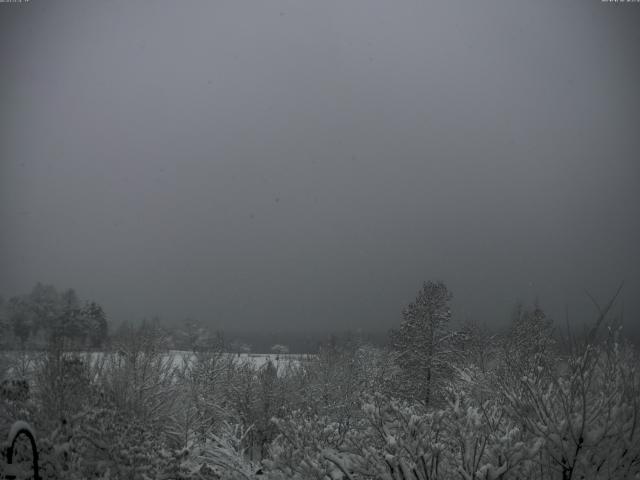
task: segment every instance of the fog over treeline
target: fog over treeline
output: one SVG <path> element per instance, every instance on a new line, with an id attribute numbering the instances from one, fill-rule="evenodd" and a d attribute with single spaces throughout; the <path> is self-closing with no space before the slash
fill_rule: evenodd
<path id="1" fill-rule="evenodd" d="M 401 312 L 426 280 L 443 280 L 453 293 L 453 319 L 472 319 L 496 328 L 507 323 L 516 301 L 538 302 L 555 321 L 592 322 L 597 313 L 585 290 L 604 304 L 625 281 L 615 308 L 632 330 L 640 313 L 640 135 L 639 8 L 596 1 L 466 2 L 100 2 L 34 1 L 0 6 L 0 293 L 5 299 L 28 292 L 38 282 L 76 290 L 79 297 L 102 305 L 112 326 L 156 316 L 169 326 L 194 318 L 215 329 L 246 334 L 345 331 L 385 332 L 399 323 Z"/>

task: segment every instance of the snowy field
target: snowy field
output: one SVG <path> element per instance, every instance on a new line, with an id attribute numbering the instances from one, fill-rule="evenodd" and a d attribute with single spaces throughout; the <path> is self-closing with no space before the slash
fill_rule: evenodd
<path id="1" fill-rule="evenodd" d="M 280 374 L 290 367 L 296 367 L 314 357 L 310 354 L 236 353 L 225 353 L 226 359 L 232 359 L 237 364 L 249 364 L 257 370 L 271 362 Z M 5 376 L 17 378 L 26 376 L 33 370 L 38 361 L 44 357 L 45 352 L 37 351 L 5 351 L 0 353 L 0 372 L 6 372 Z M 91 366 L 96 367 L 102 362 L 121 359 L 123 354 L 116 352 L 68 352 L 69 357 L 73 356 L 89 362 Z M 173 368 L 180 369 L 184 368 L 187 364 L 196 360 L 197 355 L 190 351 L 170 350 L 161 356 L 167 361 L 171 362 Z"/>
<path id="2" fill-rule="evenodd" d="M 306 361 L 312 358 L 312 355 L 306 354 L 271 354 L 267 353 L 263 354 L 253 353 L 226 353 L 238 363 L 243 364 L 247 363 L 258 369 L 263 367 L 270 361 L 280 372 L 284 369 L 293 366 L 297 366 Z M 194 360 L 196 356 L 193 352 L 176 350 L 172 350 L 167 353 L 167 357 L 171 358 L 175 366 L 179 368 L 184 366 L 185 362 Z"/>

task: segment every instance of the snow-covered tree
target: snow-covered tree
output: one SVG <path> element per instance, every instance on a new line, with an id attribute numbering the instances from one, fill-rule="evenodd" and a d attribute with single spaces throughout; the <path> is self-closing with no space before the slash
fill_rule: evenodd
<path id="1" fill-rule="evenodd" d="M 536 356 L 545 356 L 552 353 L 555 342 L 553 336 L 553 323 L 536 301 L 532 308 L 525 308 L 521 302 L 517 304 L 512 315 L 512 319 L 507 339 L 507 355 L 511 363 L 515 362 L 527 364 Z"/>
<path id="2" fill-rule="evenodd" d="M 278 344 L 274 344 L 271 348 L 271 352 L 277 355 L 287 354 L 289 353 L 289 349 L 286 345 Z"/>
<path id="3" fill-rule="evenodd" d="M 103 345 L 107 338 L 108 332 L 108 326 L 105 313 L 102 307 L 94 301 L 86 303 L 80 312 L 80 314 L 85 318 L 87 330 L 86 333 L 91 347 L 99 347 Z"/>
<path id="4" fill-rule="evenodd" d="M 88 302 L 82 307 L 77 295 L 73 289 L 68 289 L 60 293 L 51 285 L 37 283 L 29 294 L 12 297 L 7 304 L 7 319 L 13 330 L 14 335 L 20 342 L 23 347 L 29 338 L 34 336 L 39 332 L 44 332 L 46 341 L 62 342 L 68 344 L 66 347 L 85 347 L 87 342 L 94 347 L 100 346 L 106 338 L 107 332 L 107 325 L 105 313 L 101 306 L 95 302 Z"/>
<path id="5" fill-rule="evenodd" d="M 447 376 L 452 361 L 450 343 L 451 336 L 448 328 L 451 316 L 450 303 L 452 296 L 444 282 L 424 282 L 415 300 L 404 309 L 402 322 L 399 329 L 392 332 L 392 345 L 397 354 L 397 360 L 402 369 L 402 378 L 399 387 L 405 393 L 427 404 L 432 403 L 434 393 L 440 388 L 442 380 Z"/>

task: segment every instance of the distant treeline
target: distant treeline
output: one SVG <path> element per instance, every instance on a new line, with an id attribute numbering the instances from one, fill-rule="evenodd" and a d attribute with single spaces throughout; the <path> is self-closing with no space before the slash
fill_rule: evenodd
<path id="1" fill-rule="evenodd" d="M 171 349 L 188 351 L 221 348 L 234 353 L 270 353 L 274 352 L 303 353 L 314 353 L 323 345 L 346 346 L 365 343 L 381 347 L 388 346 L 390 339 L 389 331 L 328 331 L 324 332 L 266 331 L 238 332 L 216 329 L 212 323 L 188 318 L 181 322 L 166 323 L 155 317 L 134 322 L 125 321 L 114 325 L 101 305 L 94 301 L 80 301 L 74 289 L 59 290 L 54 286 L 37 283 L 29 293 L 18 295 L 5 299 L 0 295 L 0 349 L 44 349 L 51 339 L 63 340 L 67 349 L 83 350 L 110 349 L 114 341 L 139 329 L 147 329 L 152 326 L 156 330 L 162 330 L 166 343 Z M 482 324 L 484 328 L 497 335 L 507 334 L 523 306 L 516 303 L 510 321 L 500 326 L 495 321 Z M 640 344 L 640 328 L 632 323 L 621 325 L 621 319 L 618 323 L 626 340 L 636 345 Z M 556 321 L 551 333 L 559 341 L 567 340 L 572 327 Z M 577 330 L 573 335 L 580 335 L 585 333 Z M 535 309 L 543 310 L 536 304 Z"/>

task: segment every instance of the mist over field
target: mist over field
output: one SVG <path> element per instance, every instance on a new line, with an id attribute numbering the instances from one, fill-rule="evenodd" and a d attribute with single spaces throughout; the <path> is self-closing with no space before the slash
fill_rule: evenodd
<path id="1" fill-rule="evenodd" d="M 640 2 L 593 0 L 370 1 L 155 1 L 0 0 L 0 439 L 0 479 L 294 479 L 351 480 L 640 479 L 640 380 L 637 347 L 640 343 Z"/>

